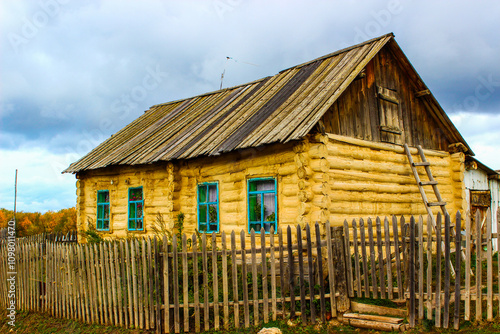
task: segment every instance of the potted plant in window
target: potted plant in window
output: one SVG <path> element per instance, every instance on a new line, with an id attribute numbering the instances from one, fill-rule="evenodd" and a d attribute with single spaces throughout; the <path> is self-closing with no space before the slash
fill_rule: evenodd
<path id="1" fill-rule="evenodd" d="M 264 228 L 266 232 L 269 232 L 271 228 L 271 225 L 274 223 L 275 219 L 275 214 L 273 211 L 271 214 L 266 217 L 266 222 L 264 224 Z"/>

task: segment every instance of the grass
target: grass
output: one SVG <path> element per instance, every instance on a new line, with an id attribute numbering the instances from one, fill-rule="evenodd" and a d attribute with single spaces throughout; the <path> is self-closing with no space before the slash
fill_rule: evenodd
<path id="1" fill-rule="evenodd" d="M 136 329 L 129 329 L 111 326 L 93 325 L 86 324 L 78 321 L 68 319 L 54 318 L 42 313 L 28 312 L 20 312 L 16 314 L 16 325 L 14 328 L 7 324 L 8 319 L 4 310 L 0 310 L 0 333 L 39 334 L 99 334 L 147 334 L 155 332 Z M 277 327 L 285 334 L 290 333 L 309 334 L 318 333 L 322 334 L 333 333 L 380 333 L 380 332 L 369 330 L 361 330 L 348 326 L 327 324 L 314 326 L 310 325 L 304 326 L 297 322 L 276 321 L 258 327 L 242 328 L 237 330 L 221 331 L 212 330 L 204 333 L 209 334 L 221 333 L 230 334 L 244 333 L 249 334 L 255 334 L 264 327 Z M 489 323 L 485 322 L 479 324 L 470 322 L 462 323 L 459 332 L 452 329 L 440 329 L 434 328 L 433 324 L 425 322 L 406 333 L 478 333 L 500 333 L 500 324 L 498 321 Z"/>

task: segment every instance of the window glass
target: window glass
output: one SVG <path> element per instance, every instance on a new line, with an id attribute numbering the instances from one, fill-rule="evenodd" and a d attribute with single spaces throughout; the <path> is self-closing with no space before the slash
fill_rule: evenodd
<path id="1" fill-rule="evenodd" d="M 142 186 L 138 188 L 129 188 L 129 197 L 128 220 L 128 230 L 143 230 L 143 207 L 144 203 L 143 198 L 143 191 Z"/>
<path id="2" fill-rule="evenodd" d="M 248 181 L 248 227 L 249 233 L 253 228 L 256 232 L 260 232 L 263 227 L 265 232 L 269 232 L 272 226 L 276 232 L 277 224 L 277 207 L 276 180 L 272 178 L 268 178 L 264 179 L 252 179 Z"/>
<path id="3" fill-rule="evenodd" d="M 109 190 L 99 190 L 97 193 L 97 210 L 96 229 L 100 231 L 105 230 L 109 230 L 110 205 L 109 198 Z"/>
<path id="4" fill-rule="evenodd" d="M 215 232 L 219 232 L 219 220 L 218 197 L 218 187 L 217 183 L 204 183 L 198 185 L 198 231 L 203 232 L 210 233 Z"/>

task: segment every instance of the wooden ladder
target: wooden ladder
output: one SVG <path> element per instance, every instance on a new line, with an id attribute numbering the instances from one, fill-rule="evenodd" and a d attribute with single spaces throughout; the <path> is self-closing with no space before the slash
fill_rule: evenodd
<path id="1" fill-rule="evenodd" d="M 430 207 L 439 206 L 444 216 L 448 214 L 446 207 L 446 202 L 442 198 L 438 188 L 438 183 L 433 176 L 430 167 L 430 162 L 428 162 L 421 146 L 417 147 L 421 162 L 414 162 L 408 145 L 405 142 L 404 147 L 411 168 L 429 217 L 431 217 L 431 220 L 434 230 L 436 230 L 436 223 L 435 218 Z M 437 202 L 429 202 L 423 186 L 432 186 Z M 417 170 L 417 167 L 424 167 L 429 181 L 422 181 Z M 450 259 L 450 267 L 452 276 L 455 277 L 455 271 Z M 444 241 L 441 242 L 442 248 L 445 248 Z M 465 254 L 462 250 L 462 258 L 465 258 Z M 450 225 L 450 227 L 454 227 L 454 225 Z M 441 227 L 444 228 L 444 223 Z"/>
<path id="2" fill-rule="evenodd" d="M 430 162 L 428 162 L 426 158 L 422 148 L 420 145 L 417 148 L 422 162 L 414 162 L 411 153 L 407 144 L 405 142 L 404 148 L 414 176 L 422 198 L 428 214 L 433 218 L 431 207 L 436 206 L 440 207 L 444 215 L 448 214 L 446 207 L 446 202 L 444 202 L 439 191 L 438 186 L 438 182 L 434 178 L 431 171 L 430 166 Z M 424 186 L 432 186 L 437 202 L 429 202 L 425 193 Z M 424 167 L 429 180 L 430 181 L 422 181 L 417 170 L 417 167 Z M 436 227 L 433 217 L 434 228 Z"/>

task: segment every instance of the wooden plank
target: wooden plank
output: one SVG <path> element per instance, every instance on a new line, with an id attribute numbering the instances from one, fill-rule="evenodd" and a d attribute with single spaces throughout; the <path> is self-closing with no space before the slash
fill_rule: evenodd
<path id="1" fill-rule="evenodd" d="M 360 217 L 359 224 L 360 231 L 361 245 L 361 251 L 363 264 L 364 288 L 364 297 L 366 298 L 370 298 L 370 288 L 368 270 L 367 253 L 366 248 L 366 244 L 365 229 L 364 220 Z"/>
<path id="2" fill-rule="evenodd" d="M 137 322 L 135 316 L 134 308 L 136 307 L 134 295 L 137 293 L 134 293 L 136 285 L 134 280 L 135 274 L 134 268 L 135 268 L 134 260 L 135 256 L 135 250 L 133 254 L 132 252 L 134 245 L 132 240 L 127 240 L 125 243 L 126 255 L 127 261 L 127 265 L 128 291 L 129 318 L 129 327 L 131 328 L 137 326 Z"/>
<path id="3" fill-rule="evenodd" d="M 155 278 L 158 278 L 157 272 L 157 265 L 155 256 L 157 253 L 157 251 L 153 244 L 153 250 L 152 248 L 151 239 L 149 236 L 146 241 L 147 247 L 147 261 L 149 264 L 147 269 L 148 273 L 148 292 L 146 296 L 150 298 L 148 302 L 149 306 L 149 328 L 155 328 L 155 320 L 156 316 L 155 311 L 156 311 L 155 296 L 158 296 L 158 292 L 156 288 L 155 282 Z"/>
<path id="4" fill-rule="evenodd" d="M 279 256 L 280 278 L 280 285 L 281 289 L 280 290 L 281 304 L 281 308 L 283 319 L 287 318 L 286 317 L 285 313 L 286 307 L 285 296 L 285 292 L 287 289 L 287 282 L 285 278 L 284 256 L 283 235 L 282 230 L 280 227 L 278 230 L 278 238 Z"/>
<path id="5" fill-rule="evenodd" d="M 270 259 L 271 281 L 271 306 L 272 320 L 275 321 L 277 320 L 277 300 L 276 277 L 276 267 L 275 250 L 274 241 L 275 231 L 273 225 L 270 232 Z"/>
<path id="6" fill-rule="evenodd" d="M 295 304 L 295 279 L 294 258 L 292 250 L 292 234 L 290 224 L 287 228 L 287 240 L 288 262 L 288 277 L 290 297 L 290 318 L 293 319 L 296 317 L 295 310 L 296 305 Z M 333 271 L 331 276 L 333 278 Z"/>
<path id="7" fill-rule="evenodd" d="M 186 234 L 182 234 L 182 260 L 183 282 L 183 312 L 184 328 L 184 332 L 189 332 L 189 291 L 188 275 L 189 267 L 188 269 L 187 246 L 187 239 Z"/>
<path id="8" fill-rule="evenodd" d="M 460 326 L 459 321 L 460 323 L 460 310 L 461 298 L 460 294 L 461 288 L 461 270 L 458 269 L 461 268 L 461 256 L 458 254 L 462 254 L 461 247 L 461 216 L 459 211 L 456 215 L 455 226 L 455 268 L 457 268 L 456 272 L 455 281 L 455 292 L 454 315 L 454 329 L 458 330 Z"/>
<path id="9" fill-rule="evenodd" d="M 153 245 L 154 253 L 152 259 L 155 263 L 154 270 L 152 274 L 154 278 L 154 313 L 155 319 L 153 323 L 153 327 L 155 328 L 155 333 L 157 334 L 161 333 L 161 302 L 160 298 L 162 282 L 161 281 L 162 276 L 160 275 L 161 271 L 160 252 L 161 254 L 159 239 L 155 235 L 153 241 Z"/>
<path id="10" fill-rule="evenodd" d="M 389 221 L 387 217 L 385 217 L 384 220 L 384 237 L 385 241 L 386 259 L 387 262 L 386 267 L 387 273 L 386 271 L 387 283 L 387 293 L 388 299 L 392 300 L 394 298 L 393 291 L 394 290 L 393 285 L 392 265 L 391 256 L 391 245 L 390 234 Z"/>
<path id="11" fill-rule="evenodd" d="M 332 246 L 332 237 L 331 228 L 328 220 L 325 225 L 326 232 L 327 248 L 328 273 L 330 294 L 331 314 L 333 317 L 337 317 L 337 310 L 335 282 L 334 261 L 333 251 Z M 355 221 L 353 221 L 353 228 L 355 225 Z M 355 262 L 358 263 L 357 257 Z M 360 286 L 359 280 L 357 285 Z M 356 233 L 353 232 L 355 237 Z M 355 248 L 355 255 L 356 253 L 356 247 Z M 360 278 L 358 275 L 358 281 Z"/>
<path id="12" fill-rule="evenodd" d="M 87 280 L 87 275 L 85 263 L 86 262 L 85 258 L 83 254 L 83 245 L 76 245 L 75 250 L 75 257 L 72 262 L 73 264 L 73 269 L 72 271 L 74 275 L 73 280 L 74 284 L 72 284 L 73 288 L 72 295 L 74 299 L 80 290 L 83 290 L 83 309 L 81 309 L 82 313 L 79 315 L 78 305 L 74 303 L 74 309 L 73 318 L 79 318 L 88 323 L 91 323 L 90 314 L 90 292 L 88 286 L 89 280 Z M 78 268 L 78 284 L 76 278 L 76 268 Z"/>
<path id="13" fill-rule="evenodd" d="M 219 301 L 218 282 L 218 265 L 217 250 L 216 235 L 214 231 L 212 234 L 212 262 L 213 284 L 213 295 L 214 317 L 214 327 L 217 331 L 220 327 Z"/>
<path id="14" fill-rule="evenodd" d="M 480 212 L 478 209 L 476 212 L 476 220 L 475 218 L 476 226 L 476 238 L 475 242 L 476 256 L 476 295 L 476 321 L 482 321 L 482 285 L 481 287 L 482 279 L 482 238 Z"/>
<path id="15" fill-rule="evenodd" d="M 384 265 L 384 260 L 382 242 L 382 236 L 381 221 L 379 217 L 377 217 L 376 220 L 377 247 L 378 253 L 378 267 L 379 275 L 380 293 L 381 299 L 386 299 L 386 286 L 384 276 L 385 272 Z M 388 264 L 389 266 L 389 261 Z"/>
<path id="16" fill-rule="evenodd" d="M 402 323 L 405 320 L 402 318 L 396 318 L 384 316 L 355 313 L 344 313 L 343 316 L 344 318 L 357 319 L 370 320 L 383 322 L 387 323 L 398 324 Z"/>
<path id="17" fill-rule="evenodd" d="M 419 303 L 418 308 L 418 318 L 420 321 L 424 319 L 424 245 L 423 236 L 424 232 L 423 227 L 423 218 L 420 214 L 418 224 L 418 264 L 415 269 L 418 270 L 418 291 L 419 295 L 418 302 Z"/>
<path id="18" fill-rule="evenodd" d="M 84 258 L 87 260 L 85 261 L 87 268 L 87 279 L 89 283 L 90 301 L 90 305 L 91 323 L 99 323 L 98 303 L 98 299 L 96 285 L 96 280 L 94 256 L 93 247 L 89 244 L 84 244 Z"/>
<path id="19" fill-rule="evenodd" d="M 360 268 L 360 260 L 359 255 L 358 244 L 357 229 L 356 222 L 353 218 L 352 224 L 353 232 L 353 239 L 354 257 L 355 273 L 357 285 L 357 291 L 356 295 L 358 298 L 362 297 L 362 282 Z"/>
<path id="20" fill-rule="evenodd" d="M 433 320 L 432 293 L 432 283 L 433 285 L 432 276 L 433 276 L 432 271 L 433 270 L 432 263 L 433 262 L 432 257 L 432 250 L 433 250 L 432 246 L 433 224 L 433 217 L 428 215 L 427 218 L 427 277 L 427 320 Z"/>
<path id="21" fill-rule="evenodd" d="M 487 233 L 486 237 L 487 249 L 487 257 L 486 255 L 487 263 L 487 321 L 493 321 L 493 273 L 492 240 L 492 227 L 491 212 L 491 208 L 487 209 L 486 219 Z"/>
<path id="22" fill-rule="evenodd" d="M 296 230 L 296 234 L 298 250 L 298 261 L 299 277 L 300 297 L 301 319 L 303 324 L 307 323 L 306 310 L 306 293 L 305 289 L 304 266 L 303 253 L 302 234 L 302 230 L 300 226 L 301 225 L 297 225 Z"/>
<path id="23" fill-rule="evenodd" d="M 347 269 L 347 273 L 348 289 L 349 297 L 354 298 L 354 289 L 353 285 L 354 281 L 352 269 L 351 253 L 350 248 L 350 237 L 349 228 L 347 220 L 344 220 L 344 225 L 345 249 Z M 317 239 L 317 245 L 319 246 L 320 242 L 320 239 Z M 318 238 L 319 232 L 320 231 L 316 230 L 316 234 Z M 317 254 L 321 254 L 319 247 Z M 323 284 L 320 284 L 321 289 L 323 289 Z M 319 227 L 317 222 L 316 225 Z M 322 276 L 319 277 L 322 279 Z"/>
<path id="24" fill-rule="evenodd" d="M 316 320 L 315 303 L 314 279 L 313 262 L 312 249 L 312 245 L 310 227 L 308 223 L 306 226 L 306 243 L 308 262 L 308 278 L 309 286 L 310 306 L 311 324 L 315 324 Z"/>
<path id="25" fill-rule="evenodd" d="M 321 238 L 320 227 L 317 221 L 315 225 L 316 239 L 316 244 L 317 250 L 316 254 L 318 254 L 317 265 L 318 269 L 318 283 L 320 290 L 320 307 L 321 321 L 324 323 L 326 320 L 326 305 L 325 298 L 324 279 L 323 262 L 322 264 L 323 259 L 321 243 Z M 347 257 L 348 269 L 351 275 L 350 277 L 351 281 L 351 293 L 353 293 L 352 288 L 352 269 L 350 263 L 351 256 L 347 252 L 348 256 Z M 346 242 L 346 249 L 349 249 L 349 235 L 347 231 Z M 348 230 L 347 221 L 344 221 L 344 228 Z"/>
<path id="26" fill-rule="evenodd" d="M 252 287 L 253 291 L 252 295 L 253 299 L 253 310 L 254 324 L 255 326 L 259 325 L 259 306 L 258 299 L 259 301 L 258 292 L 257 267 L 256 252 L 255 236 L 255 232 L 252 228 L 251 233 L 251 257 L 252 279 Z"/>
<path id="27" fill-rule="evenodd" d="M 464 314 L 464 320 L 469 321 L 470 319 L 470 313 L 471 291 L 471 245 L 471 224 L 470 213 L 467 212 L 465 222 L 466 222 L 465 239 L 466 250 L 465 269 L 465 285 L 464 289 L 465 291 Z"/>
<path id="28" fill-rule="evenodd" d="M 408 315 L 406 310 L 402 309 L 386 307 L 377 305 L 373 305 L 360 303 L 353 301 L 351 301 L 351 309 L 353 312 L 366 313 L 375 313 L 379 315 L 386 315 L 406 318 Z"/>
<path id="29" fill-rule="evenodd" d="M 141 258 L 144 253 L 144 249 L 141 247 L 141 243 L 136 238 L 135 242 L 136 246 L 137 257 L 136 255 L 137 263 L 137 281 L 138 285 L 137 289 L 138 293 L 138 309 L 135 311 L 139 313 L 139 328 L 142 329 L 144 328 L 144 292 L 143 288 L 145 283 L 143 280 L 142 271 L 143 273 L 143 266 L 141 266 Z"/>
<path id="30" fill-rule="evenodd" d="M 106 287 L 107 305 L 106 307 L 109 320 L 108 320 L 110 324 L 115 324 L 112 311 L 113 304 L 112 297 L 111 277 L 110 260 L 109 262 L 110 253 L 109 248 L 107 243 L 105 243 L 104 246 L 104 254 L 106 281 Z"/>
<path id="31" fill-rule="evenodd" d="M 436 260 L 436 301 L 435 303 L 436 305 L 435 326 L 439 328 L 441 325 L 441 258 L 442 254 L 441 225 L 441 215 L 439 212 L 436 219 Z"/>
<path id="32" fill-rule="evenodd" d="M 123 311 L 123 294 L 122 296 L 123 287 L 121 267 L 121 263 L 120 259 L 122 258 L 120 252 L 120 248 L 121 242 L 114 242 L 114 251 L 115 267 L 116 277 L 117 299 L 118 323 L 122 328 L 125 324 L 124 322 Z"/>
<path id="33" fill-rule="evenodd" d="M 451 241 L 450 236 L 450 217 L 448 213 L 445 216 L 445 249 L 444 247 L 445 254 L 444 275 L 445 273 L 444 286 L 444 305 L 443 324 L 443 328 L 448 328 L 449 322 L 449 314 L 450 292 L 450 244 Z"/>
<path id="34" fill-rule="evenodd" d="M 394 214 L 392 217 L 393 232 L 394 244 L 394 249 L 396 264 L 397 288 L 398 286 L 398 296 L 399 300 L 404 298 L 404 293 L 402 281 L 401 266 L 401 262 L 399 246 L 399 238 L 398 233 L 397 218 Z"/>
<path id="35" fill-rule="evenodd" d="M 117 289 L 117 273 L 116 268 L 117 256 L 116 258 L 117 253 L 116 246 L 117 248 L 116 242 L 112 242 L 109 249 L 110 253 L 110 265 L 111 283 L 113 308 L 114 324 L 119 326 L 120 322 L 118 315 L 118 310 Z"/>
<path id="36" fill-rule="evenodd" d="M 229 298 L 228 278 L 227 257 L 227 251 L 226 236 L 224 231 L 221 235 L 222 253 L 222 269 L 223 291 L 223 312 L 224 316 L 223 325 L 226 330 L 229 329 Z"/>
<path id="37" fill-rule="evenodd" d="M 343 320 L 343 323 L 354 327 L 370 329 L 374 329 L 380 331 L 386 331 L 391 332 L 396 331 L 396 332 L 400 331 L 401 324 L 395 324 L 365 320 L 357 319 L 351 319 L 347 318 Z"/>
<path id="38" fill-rule="evenodd" d="M 95 244 L 95 252 L 97 285 L 99 304 L 98 303 L 100 318 L 100 324 L 107 324 L 107 319 L 105 313 L 105 298 L 103 289 L 103 285 L 105 281 L 103 275 L 104 268 L 103 266 L 102 255 L 103 257 L 102 245 Z"/>
<path id="39" fill-rule="evenodd" d="M 169 275 L 169 262 L 168 241 L 165 234 L 163 237 L 163 292 L 164 296 L 163 300 L 164 308 L 164 323 L 163 325 L 164 329 L 164 333 L 170 333 L 170 293 L 169 288 L 170 284 Z"/>
<path id="40" fill-rule="evenodd" d="M 414 261 L 415 259 L 415 220 L 414 216 L 411 216 L 410 221 L 409 259 L 409 291 L 410 295 L 409 304 L 409 321 L 410 327 L 414 327 L 415 325 L 415 265 Z"/>
<path id="41" fill-rule="evenodd" d="M 234 229 L 231 233 L 231 263 L 232 271 L 233 293 L 233 306 L 234 324 L 234 328 L 239 328 L 239 304 L 238 281 L 238 271 L 237 267 L 236 248 L 236 237 Z"/>
<path id="42" fill-rule="evenodd" d="M 208 331 L 210 327 L 209 310 L 209 303 L 208 284 L 209 286 L 208 277 L 208 257 L 206 243 L 206 234 L 202 234 L 202 260 L 203 276 L 204 298 L 204 327 L 205 331 Z"/>
<path id="43" fill-rule="evenodd" d="M 150 316 L 149 289 L 148 270 L 151 265 L 150 260 L 148 263 L 147 248 L 146 241 L 143 237 L 141 241 L 142 247 L 141 246 L 142 258 L 142 266 L 143 298 L 142 297 L 143 303 L 142 312 L 144 315 L 144 328 L 149 330 L 150 326 Z"/>
<path id="44" fill-rule="evenodd" d="M 172 251 L 173 255 L 172 264 L 172 280 L 173 284 L 172 286 L 173 292 L 172 290 L 174 302 L 174 329 L 175 333 L 180 333 L 180 315 L 179 298 L 180 290 L 179 292 L 178 269 L 178 252 L 177 235 L 173 233 L 172 242 Z"/>
<path id="45" fill-rule="evenodd" d="M 370 264 L 372 287 L 372 295 L 374 299 L 378 299 L 378 292 L 377 277 L 376 272 L 375 251 L 374 242 L 373 227 L 373 223 L 371 219 L 372 218 L 368 218 L 368 234 L 369 238 L 370 256 Z"/>
<path id="46" fill-rule="evenodd" d="M 263 294 L 262 292 L 263 300 L 263 319 L 264 323 L 269 323 L 269 309 L 268 286 L 267 258 L 266 249 L 266 243 L 265 236 L 266 234 L 264 228 L 261 228 L 260 234 L 261 238 L 261 257 L 262 279 L 262 286 Z"/>
<path id="47" fill-rule="evenodd" d="M 244 316 L 244 325 L 246 329 L 250 326 L 249 307 L 248 289 L 247 276 L 246 254 L 245 241 L 245 232 L 242 230 L 240 233 L 241 250 L 242 258 L 242 282 L 243 294 Z"/>
<path id="48" fill-rule="evenodd" d="M 198 251 L 198 246 L 196 234 L 193 234 L 192 239 L 193 263 L 193 284 L 194 306 L 195 328 L 195 333 L 199 333 L 201 329 L 200 322 L 200 311 L 199 288 L 199 281 L 198 274 L 199 276 Z"/>

